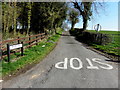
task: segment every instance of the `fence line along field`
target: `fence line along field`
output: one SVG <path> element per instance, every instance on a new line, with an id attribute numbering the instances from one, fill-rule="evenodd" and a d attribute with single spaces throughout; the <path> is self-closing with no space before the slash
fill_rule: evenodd
<path id="1" fill-rule="evenodd" d="M 109 54 L 114 55 L 120 56 L 120 51 L 119 53 L 120 49 L 120 41 L 119 43 L 120 35 L 120 31 L 100 31 L 99 33 L 107 34 L 109 37 L 111 41 L 109 41 L 111 42 L 106 45 L 100 45 L 94 44 L 93 47 L 99 49 L 104 51 L 102 52 L 105 52 Z M 94 30 L 87 30 L 90 32 L 96 33 L 96 31 Z"/>
<path id="2" fill-rule="evenodd" d="M 39 42 L 46 37 L 45 34 L 46 33 L 39 33 L 41 34 L 34 35 L 30 35 L 26 37 L 21 37 L 23 38 L 17 37 L 16 39 L 8 40 L 7 40 L 0 42 L 0 44 L 2 52 L 2 57 L 6 57 L 7 55 L 7 44 L 12 45 L 23 43 L 24 49 L 30 47 L 34 45 L 37 45 L 38 41 Z M 17 50 L 12 50 L 10 54 L 15 54 L 13 53 L 18 52 L 21 50 L 19 49 Z"/>

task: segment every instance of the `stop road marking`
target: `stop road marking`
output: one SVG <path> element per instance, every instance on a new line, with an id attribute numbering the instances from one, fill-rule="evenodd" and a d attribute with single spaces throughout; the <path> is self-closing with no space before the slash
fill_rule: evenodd
<path id="1" fill-rule="evenodd" d="M 88 62 L 89 66 L 87 66 L 87 69 L 98 69 L 100 68 L 108 70 L 114 69 L 112 68 L 114 67 L 106 63 L 101 62 L 101 59 L 97 58 L 94 58 L 90 60 L 89 58 L 86 58 L 87 62 Z M 83 68 L 83 64 L 81 60 L 78 58 L 72 58 L 69 60 L 70 62 L 70 66 L 72 69 L 79 70 L 82 68 Z M 55 64 L 55 67 L 59 69 L 67 69 L 68 68 L 67 64 L 68 65 L 68 58 L 65 58 L 63 62 L 59 62 Z M 76 60 L 77 61 L 79 65 L 76 67 L 73 65 L 73 62 Z M 92 62 L 98 63 L 100 65 L 98 66 L 94 66 Z M 64 66 L 59 66 L 62 65 Z"/>

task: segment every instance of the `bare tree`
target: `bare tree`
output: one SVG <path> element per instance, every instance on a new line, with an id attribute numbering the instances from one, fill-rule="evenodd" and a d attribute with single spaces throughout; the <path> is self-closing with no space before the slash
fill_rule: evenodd
<path id="1" fill-rule="evenodd" d="M 71 23 L 71 29 L 72 31 L 74 27 L 77 22 L 79 22 L 79 12 L 72 8 L 69 10 L 69 18 L 68 19 Z"/>
<path id="2" fill-rule="evenodd" d="M 74 8 L 78 9 L 80 13 L 81 17 L 82 15 L 83 23 L 83 30 L 82 28 L 83 31 L 86 30 L 87 26 L 88 20 L 90 20 L 93 12 L 93 10 L 97 13 L 99 13 L 98 10 L 98 8 L 102 7 L 104 10 L 103 6 L 104 8 L 104 1 L 102 2 L 93 2 L 96 0 L 91 0 L 90 2 L 83 0 L 85 1 L 82 0 L 82 2 L 78 2 L 76 1 L 72 2 L 74 6 Z M 92 9 L 93 7 L 94 9 Z"/>

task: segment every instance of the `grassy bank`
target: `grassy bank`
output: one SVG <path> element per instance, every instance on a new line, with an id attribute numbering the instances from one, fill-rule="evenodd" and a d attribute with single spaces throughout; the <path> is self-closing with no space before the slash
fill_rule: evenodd
<path id="1" fill-rule="evenodd" d="M 15 55 L 11 55 L 11 58 L 14 59 L 13 63 L 12 61 L 9 63 L 5 62 L 6 58 L 3 59 L 2 64 L 2 76 L 6 76 L 10 74 L 12 74 L 19 71 L 19 70 L 23 68 L 27 65 L 29 65 L 37 63 L 41 61 L 51 50 L 55 47 L 56 43 L 60 37 L 60 36 L 59 34 L 55 34 L 57 35 L 54 35 L 48 38 L 48 39 L 41 42 L 39 44 L 25 50 L 24 52 L 24 56 L 20 57 L 20 55 L 19 57 L 20 53 L 16 53 Z M 60 35 L 62 33 L 62 30 L 59 30 L 59 31 Z M 16 58 L 18 60 L 15 60 Z"/>
<path id="2" fill-rule="evenodd" d="M 93 47 L 102 51 L 109 54 L 114 55 L 120 56 L 120 45 L 119 47 L 120 43 L 119 38 L 120 40 L 120 35 L 117 34 L 120 34 L 120 32 L 116 31 L 101 31 L 98 33 L 108 34 L 109 38 L 110 36 L 111 42 L 106 45 L 102 45 L 92 44 Z M 87 30 L 90 32 L 96 33 L 95 30 Z"/>

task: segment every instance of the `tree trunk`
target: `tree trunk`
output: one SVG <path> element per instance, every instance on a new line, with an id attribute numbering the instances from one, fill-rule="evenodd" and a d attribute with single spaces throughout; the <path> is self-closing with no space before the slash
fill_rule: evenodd
<path id="1" fill-rule="evenodd" d="M 29 7 L 28 14 L 28 19 L 27 32 L 27 36 L 29 33 L 30 28 L 31 16 L 31 2 L 28 2 L 28 9 Z"/>
<path id="2" fill-rule="evenodd" d="M 6 28 L 6 17 L 5 6 L 3 9 L 3 31 L 5 34 Z M 6 4 L 6 2 L 4 2 L 4 7 Z"/>
<path id="3" fill-rule="evenodd" d="M 74 29 L 75 23 L 72 22 L 71 29 L 72 31 Z"/>
<path id="4" fill-rule="evenodd" d="M 17 1 L 13 2 L 14 8 L 14 18 L 13 16 L 14 20 L 13 18 L 14 22 L 13 20 L 14 28 L 14 29 L 13 32 L 14 30 L 14 35 L 16 35 L 16 28 L 17 30 L 16 25 L 17 25 L 16 20 L 16 13 L 17 15 L 16 10 L 16 2 Z"/>
<path id="5" fill-rule="evenodd" d="M 55 34 L 57 34 L 56 25 L 57 24 L 53 23 L 53 28 L 55 32 Z"/>
<path id="6" fill-rule="evenodd" d="M 11 16 L 10 15 L 10 6 L 11 2 L 8 3 L 8 8 L 7 9 L 8 11 L 6 17 L 6 24 L 5 31 L 6 35 L 4 36 L 9 37 L 9 29 L 11 21 L 10 20 Z"/>
<path id="7" fill-rule="evenodd" d="M 86 30 L 87 26 L 87 22 L 88 20 L 87 19 L 83 17 L 83 31 Z"/>

